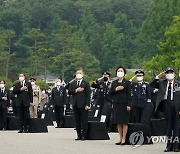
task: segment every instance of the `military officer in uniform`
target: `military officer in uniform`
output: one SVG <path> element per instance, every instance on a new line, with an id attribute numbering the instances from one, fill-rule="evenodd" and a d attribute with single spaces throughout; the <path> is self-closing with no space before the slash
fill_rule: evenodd
<path id="1" fill-rule="evenodd" d="M 32 77 L 31 79 L 30 77 L 31 86 L 32 84 L 33 96 L 33 101 L 34 102 L 30 103 L 30 109 L 29 107 L 30 114 L 30 118 L 37 118 L 38 105 L 40 104 L 41 100 L 41 90 L 39 86 L 37 85 L 36 84 L 36 79 Z"/>
<path id="2" fill-rule="evenodd" d="M 179 152 L 179 124 L 180 104 L 180 81 L 175 80 L 175 72 L 173 68 L 172 67 L 168 67 L 165 71 L 157 75 L 155 79 L 152 81 L 151 85 L 154 89 L 155 88 L 159 89 L 156 103 L 156 107 L 155 110 L 156 110 L 162 105 L 164 110 L 166 122 L 166 128 L 167 144 L 166 149 L 163 151 L 166 152 L 171 152 L 169 151 Z M 160 79 L 165 76 L 166 79 Z"/>
<path id="3" fill-rule="evenodd" d="M 141 123 L 142 118 L 144 109 L 146 105 L 146 104 L 151 102 L 151 88 L 149 84 L 150 83 L 148 83 L 144 81 L 144 77 L 145 73 L 141 70 L 139 70 L 135 72 L 136 77 L 137 81 L 136 83 L 132 83 L 132 106 L 135 118 L 135 123 Z"/>
<path id="4" fill-rule="evenodd" d="M 109 91 L 111 87 L 110 77 L 110 73 L 106 71 L 102 73 L 102 77 L 97 80 L 96 81 L 92 83 L 91 87 L 98 89 L 99 93 L 98 91 L 98 94 L 97 98 L 98 96 L 97 104 L 100 105 L 100 111 L 99 111 L 101 118 L 102 122 L 105 122 L 106 123 L 106 127 L 109 132 L 111 128 L 111 122 L 110 120 L 111 116 L 111 112 L 112 100 L 110 94 L 109 96 Z"/>
<path id="5" fill-rule="evenodd" d="M 5 89 L 6 82 L 4 81 L 0 81 L 0 130 L 4 130 L 2 129 L 6 130 L 7 128 L 7 109 L 9 105 L 10 97 L 10 92 L 6 87 Z"/>

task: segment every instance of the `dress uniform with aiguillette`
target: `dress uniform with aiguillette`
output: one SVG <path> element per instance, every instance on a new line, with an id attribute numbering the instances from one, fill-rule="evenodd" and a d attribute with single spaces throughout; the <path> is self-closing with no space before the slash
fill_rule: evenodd
<path id="1" fill-rule="evenodd" d="M 135 122 L 137 123 L 141 123 L 142 118 L 144 109 L 146 105 L 146 104 L 151 102 L 151 88 L 149 84 L 150 83 L 148 83 L 143 80 L 141 81 L 136 82 L 138 83 L 132 83 L 132 106 L 135 118 Z M 146 74 L 143 71 L 139 70 L 135 72 L 136 76 L 143 76 Z"/>

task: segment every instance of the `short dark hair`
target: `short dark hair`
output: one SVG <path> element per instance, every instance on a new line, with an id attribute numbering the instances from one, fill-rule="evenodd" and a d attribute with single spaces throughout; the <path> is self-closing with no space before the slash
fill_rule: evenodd
<path id="1" fill-rule="evenodd" d="M 23 73 L 19 73 L 19 75 L 22 74 L 25 76 L 25 74 Z"/>
<path id="2" fill-rule="evenodd" d="M 126 74 L 126 69 L 122 66 L 118 66 L 116 70 L 116 75 L 118 70 L 118 69 L 122 68 L 124 70 L 124 74 Z"/>
<path id="3" fill-rule="evenodd" d="M 80 70 L 83 72 L 83 69 L 82 68 L 78 68 L 77 67 L 76 72 Z"/>
<path id="4" fill-rule="evenodd" d="M 4 81 L 3 82 L 5 85 L 6 83 L 6 81 L 5 80 L 1 80 L 0 82 Z"/>

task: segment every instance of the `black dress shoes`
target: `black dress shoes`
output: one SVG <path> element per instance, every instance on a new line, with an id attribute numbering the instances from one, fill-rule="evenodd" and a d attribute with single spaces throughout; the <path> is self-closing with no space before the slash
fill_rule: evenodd
<path id="1" fill-rule="evenodd" d="M 166 152 L 172 152 L 173 150 L 169 148 L 167 148 L 163 151 Z"/>
<path id="2" fill-rule="evenodd" d="M 76 141 L 81 140 L 81 136 L 79 136 L 75 139 Z"/>
<path id="3" fill-rule="evenodd" d="M 125 141 L 124 143 L 121 143 L 121 145 L 126 145 Z"/>
<path id="4" fill-rule="evenodd" d="M 18 133 L 23 133 L 23 130 L 19 130 Z"/>
<path id="5" fill-rule="evenodd" d="M 121 142 L 117 142 L 117 143 L 114 144 L 116 145 L 121 145 Z"/>

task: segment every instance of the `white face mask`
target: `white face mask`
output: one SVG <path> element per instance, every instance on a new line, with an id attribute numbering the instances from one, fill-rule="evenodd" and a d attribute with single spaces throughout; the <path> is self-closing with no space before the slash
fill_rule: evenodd
<path id="1" fill-rule="evenodd" d="M 1 83 L 0 86 L 0 88 L 4 88 L 5 86 L 5 85 Z"/>
<path id="2" fill-rule="evenodd" d="M 117 72 L 117 77 L 120 78 L 124 77 L 124 72 Z"/>
<path id="3" fill-rule="evenodd" d="M 61 85 L 61 82 L 57 82 L 56 85 L 59 86 Z"/>
<path id="4" fill-rule="evenodd" d="M 173 80 L 175 76 L 173 73 L 169 73 L 167 74 L 166 75 L 166 79 L 169 80 Z"/>
<path id="5" fill-rule="evenodd" d="M 137 76 L 137 81 L 139 82 L 143 81 L 143 77 L 141 76 Z"/>
<path id="6" fill-rule="evenodd" d="M 51 93 L 51 90 L 48 90 L 48 93 Z"/>
<path id="7" fill-rule="evenodd" d="M 21 82 L 24 81 L 24 77 L 19 77 L 19 81 Z"/>
<path id="8" fill-rule="evenodd" d="M 45 94 L 45 91 L 42 91 L 42 94 Z"/>
<path id="9" fill-rule="evenodd" d="M 34 86 L 35 84 L 35 82 L 31 82 L 31 85 Z"/>
<path id="10" fill-rule="evenodd" d="M 79 73 L 77 74 L 76 75 L 77 80 L 78 79 L 82 79 L 83 77 L 83 75 Z"/>

